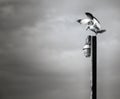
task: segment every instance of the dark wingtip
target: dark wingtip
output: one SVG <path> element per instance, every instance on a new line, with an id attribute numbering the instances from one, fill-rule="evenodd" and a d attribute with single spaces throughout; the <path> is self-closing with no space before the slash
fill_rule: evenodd
<path id="1" fill-rule="evenodd" d="M 94 17 L 90 12 L 85 12 L 86 15 L 91 19 L 95 18 Z"/>
<path id="2" fill-rule="evenodd" d="M 77 22 L 80 23 L 81 23 L 81 19 L 78 19 Z"/>
<path id="3" fill-rule="evenodd" d="M 89 14 L 89 12 L 85 12 L 85 14 Z"/>
<path id="4" fill-rule="evenodd" d="M 93 15 L 89 12 L 85 12 L 86 15 L 91 14 L 89 15 Z"/>

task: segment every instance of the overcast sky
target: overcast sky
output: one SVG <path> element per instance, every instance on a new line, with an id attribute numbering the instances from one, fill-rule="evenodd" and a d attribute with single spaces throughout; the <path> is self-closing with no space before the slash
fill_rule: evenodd
<path id="1" fill-rule="evenodd" d="M 120 95 L 120 45 L 120 33 L 119 35 L 120 27 L 119 23 L 120 21 L 120 5 L 119 7 L 120 1 L 118 0 L 0 0 L 0 99 L 89 99 L 90 89 L 90 83 L 89 79 L 91 66 L 91 60 L 84 57 L 82 50 L 85 40 L 88 34 L 93 34 L 89 31 L 86 31 L 84 26 L 82 26 L 76 22 L 77 19 L 86 17 L 84 13 L 89 12 L 93 13 L 101 22 L 103 29 L 108 30 L 104 34 L 98 35 L 98 99 L 119 99 Z"/>

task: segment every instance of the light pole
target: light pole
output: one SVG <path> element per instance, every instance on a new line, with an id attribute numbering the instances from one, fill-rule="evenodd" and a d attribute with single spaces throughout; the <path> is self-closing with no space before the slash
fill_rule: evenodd
<path id="1" fill-rule="evenodd" d="M 89 58 L 89 57 L 93 58 L 91 59 L 92 61 L 92 69 L 90 75 L 90 81 L 91 85 L 90 83 L 91 86 L 90 99 L 97 99 L 97 36 L 93 36 L 89 35 L 88 36 L 86 39 L 86 40 L 85 44 L 83 48 L 85 57 Z"/>
<path id="2" fill-rule="evenodd" d="M 97 99 L 97 36 L 92 36 L 92 99 Z"/>
<path id="3" fill-rule="evenodd" d="M 88 17 L 83 19 L 78 19 L 77 21 L 78 23 L 87 25 L 86 31 L 87 29 L 88 31 L 88 29 L 95 33 L 96 35 L 94 36 L 88 35 L 87 40 L 86 38 L 85 46 L 83 48 L 85 56 L 85 57 L 89 58 L 90 56 L 92 59 L 92 68 L 90 77 L 91 87 L 91 92 L 90 99 L 97 99 L 97 38 L 97 34 L 100 34 L 106 31 L 105 29 L 101 29 L 101 25 L 97 18 L 92 15 L 91 13 L 87 12 L 85 12 L 85 15 Z"/>

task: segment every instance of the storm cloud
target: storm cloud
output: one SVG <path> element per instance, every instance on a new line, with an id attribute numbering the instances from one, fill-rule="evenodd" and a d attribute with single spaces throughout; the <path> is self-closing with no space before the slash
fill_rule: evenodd
<path id="1" fill-rule="evenodd" d="M 86 38 L 88 34 L 94 34 L 89 31 L 85 31 L 84 26 L 80 26 L 76 21 L 77 19 L 85 17 L 84 12 L 90 12 L 94 14 L 101 22 L 103 28 L 104 28 L 108 31 L 103 34 L 98 36 L 98 99 L 119 99 L 120 71 L 119 63 L 120 53 L 119 51 L 120 47 L 119 41 L 120 42 L 119 26 L 120 16 L 119 11 L 120 9 L 119 4 L 119 0 L 56 0 L 0 0 L 0 99 L 78 99 L 82 98 L 83 99 L 89 98 L 90 92 L 90 83 L 89 79 L 91 66 L 91 59 L 86 59 L 83 54 L 82 49 Z"/>

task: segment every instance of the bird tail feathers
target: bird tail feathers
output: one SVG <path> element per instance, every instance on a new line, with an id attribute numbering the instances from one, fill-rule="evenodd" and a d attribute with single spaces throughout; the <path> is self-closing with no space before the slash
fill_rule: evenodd
<path id="1" fill-rule="evenodd" d="M 100 34 L 104 32 L 106 32 L 106 30 L 105 29 L 97 31 L 97 33 L 101 33 Z"/>

